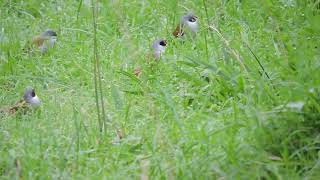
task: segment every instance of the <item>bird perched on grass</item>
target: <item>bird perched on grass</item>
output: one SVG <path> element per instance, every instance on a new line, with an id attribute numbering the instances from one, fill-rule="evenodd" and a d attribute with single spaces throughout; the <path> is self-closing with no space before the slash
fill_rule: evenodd
<path id="1" fill-rule="evenodd" d="M 0 110 L 0 113 L 10 114 L 14 114 L 18 112 L 19 111 L 23 111 L 24 113 L 27 109 L 39 107 L 41 104 L 41 102 L 39 98 L 36 94 L 34 89 L 32 88 L 27 88 L 25 91 L 24 95 L 22 100 L 18 101 L 14 106 Z"/>
<path id="2" fill-rule="evenodd" d="M 115 145 L 119 145 L 121 142 L 121 141 L 124 137 L 124 131 L 121 129 L 117 129 L 116 132 L 116 137 L 112 142 L 111 140 L 111 144 Z"/>
<path id="3" fill-rule="evenodd" d="M 49 48 L 53 48 L 56 42 L 57 37 L 57 33 L 52 30 L 49 29 L 47 30 L 39 35 L 40 36 L 35 36 L 32 41 L 32 44 L 36 46 L 40 50 L 41 54 L 43 54 L 47 52 Z"/>
<path id="4" fill-rule="evenodd" d="M 191 36 L 195 36 L 198 31 L 199 28 L 198 17 L 191 13 L 188 13 L 188 14 L 181 17 L 180 22 L 177 26 L 175 30 L 172 34 L 176 37 L 183 37 L 188 31 L 193 35 Z"/>
<path id="5" fill-rule="evenodd" d="M 167 45 L 167 41 L 165 40 L 155 40 L 153 44 L 152 43 L 153 55 L 154 60 L 158 61 L 161 57 L 162 55 L 165 51 Z"/>
<path id="6" fill-rule="evenodd" d="M 153 42 L 152 47 L 151 45 L 152 50 L 150 54 L 147 54 L 147 63 L 150 63 L 151 60 L 157 61 L 161 59 L 162 56 L 165 51 L 167 45 L 167 41 L 162 39 L 158 39 Z M 137 67 L 134 71 L 134 75 L 138 77 L 140 77 L 142 73 L 142 69 L 141 67 Z"/>
<path id="7" fill-rule="evenodd" d="M 138 67 L 134 69 L 134 75 L 139 78 L 140 78 L 140 77 L 142 73 L 142 68 L 140 67 Z"/>

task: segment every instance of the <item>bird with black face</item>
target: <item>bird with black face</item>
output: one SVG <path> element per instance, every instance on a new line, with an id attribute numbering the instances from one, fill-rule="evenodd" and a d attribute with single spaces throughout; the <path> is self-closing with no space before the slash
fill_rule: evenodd
<path id="1" fill-rule="evenodd" d="M 34 88 L 27 88 L 25 91 L 23 98 L 27 105 L 33 108 L 38 107 L 41 105 L 40 99 L 39 98 L 36 94 Z"/>
<path id="2" fill-rule="evenodd" d="M 56 43 L 57 37 L 57 33 L 54 31 L 49 29 L 39 35 L 34 37 L 32 41 L 33 46 L 34 45 L 40 50 L 41 54 L 47 53 L 48 49 L 53 48 Z"/>
<path id="3" fill-rule="evenodd" d="M 181 17 L 180 22 L 177 26 L 175 30 L 172 34 L 176 37 L 182 37 L 187 33 L 189 32 L 193 36 L 195 36 L 199 29 L 198 17 L 196 16 L 192 13 L 188 13 L 188 14 Z"/>
<path id="4" fill-rule="evenodd" d="M 165 40 L 155 40 L 153 44 L 152 43 L 153 55 L 154 60 L 158 61 L 164 53 L 167 45 L 167 41 Z"/>
<path id="5" fill-rule="evenodd" d="M 154 41 L 151 47 L 152 50 L 151 53 L 147 54 L 147 63 L 150 63 L 151 60 L 158 61 L 160 60 L 164 53 L 166 49 L 167 45 L 167 41 L 162 39 L 159 39 Z M 136 69 L 135 67 L 134 74 L 135 76 L 140 77 L 142 73 L 142 69 L 141 67 L 137 67 Z"/>
<path id="6" fill-rule="evenodd" d="M 39 107 L 41 104 L 41 102 L 39 98 L 36 94 L 34 89 L 29 87 L 29 88 L 26 89 L 24 93 L 23 99 L 19 101 L 14 105 L 12 107 L 6 108 L 0 110 L 0 113 L 11 114 L 15 114 L 19 111 L 23 111 L 24 112 L 28 109 L 33 109 Z"/>

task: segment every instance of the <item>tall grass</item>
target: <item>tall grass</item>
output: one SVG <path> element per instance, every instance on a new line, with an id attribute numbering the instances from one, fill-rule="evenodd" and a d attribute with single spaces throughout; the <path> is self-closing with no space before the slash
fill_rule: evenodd
<path id="1" fill-rule="evenodd" d="M 93 22 L 93 54 L 94 74 L 94 85 L 95 89 L 96 107 L 98 116 L 99 128 L 100 132 L 105 131 L 106 131 L 106 122 L 105 124 L 106 119 L 105 108 L 103 94 L 101 77 L 102 77 L 101 71 L 101 67 L 98 54 L 97 34 L 97 23 L 96 21 L 99 8 L 98 10 L 98 6 L 97 2 L 91 1 L 91 5 Z M 100 113 L 101 110 L 101 115 Z"/>
<path id="2" fill-rule="evenodd" d="M 188 1 L 77 1 L 0 1 L 0 106 L 9 106 L 20 99 L 26 86 L 34 86 L 43 103 L 39 110 L 14 116 L 0 116 L 0 179 L 136 179 L 140 178 L 163 179 L 319 179 L 319 134 L 320 90 L 319 15 L 319 10 L 314 1 L 244 1 L 230 0 L 208 1 L 204 0 Z M 49 28 L 58 32 L 58 46 L 44 55 L 23 53 L 23 49 L 34 36 Z M 196 39 L 174 39 L 171 34 L 182 15 L 192 10 L 199 18 L 201 27 Z M 163 59 L 157 63 L 145 64 L 152 41 L 161 38 L 167 39 L 169 43 Z M 143 74 L 139 79 L 132 74 L 137 66 L 143 68 Z M 120 140 L 119 131 L 124 136 Z"/>

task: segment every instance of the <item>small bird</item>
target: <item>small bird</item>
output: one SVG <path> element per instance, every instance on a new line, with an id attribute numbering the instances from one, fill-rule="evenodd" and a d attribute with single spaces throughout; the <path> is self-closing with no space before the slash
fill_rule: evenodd
<path id="1" fill-rule="evenodd" d="M 140 77 L 142 73 L 142 68 L 140 67 L 138 67 L 134 69 L 134 75 L 139 78 L 140 78 Z"/>
<path id="2" fill-rule="evenodd" d="M 111 144 L 115 145 L 119 145 L 121 142 L 121 141 L 124 137 L 125 136 L 123 130 L 121 129 L 116 129 L 116 134 L 117 134 L 116 138 L 112 141 L 111 140 Z"/>
<path id="3" fill-rule="evenodd" d="M 41 54 L 43 54 L 47 52 L 49 48 L 53 48 L 56 42 L 57 37 L 57 33 L 52 30 L 49 29 L 47 30 L 38 36 L 35 36 L 32 41 L 32 44 L 36 46 L 40 50 Z"/>
<path id="4" fill-rule="evenodd" d="M 39 98 L 36 94 L 34 89 L 29 87 L 29 88 L 26 89 L 23 97 L 25 102 L 30 106 L 34 108 L 37 107 L 39 107 L 41 104 L 41 102 Z"/>
<path id="5" fill-rule="evenodd" d="M 32 88 L 27 88 L 25 91 L 24 95 L 22 100 L 18 101 L 15 105 L 6 109 L 0 110 L 0 114 L 1 112 L 3 113 L 14 114 L 19 111 L 22 110 L 26 110 L 30 108 L 36 108 L 40 106 L 41 104 L 41 102 L 39 98 L 36 94 L 34 89 Z"/>
<path id="6" fill-rule="evenodd" d="M 165 51 L 167 45 L 167 41 L 162 39 L 159 39 L 154 41 L 151 47 L 152 48 L 152 52 L 149 54 L 147 54 L 146 60 L 147 58 L 147 63 L 150 63 L 150 60 L 154 60 L 156 61 L 160 60 L 160 59 Z M 134 69 L 134 75 L 138 77 L 138 78 L 140 77 L 142 73 L 142 68 L 140 67 L 138 67 Z"/>
<path id="7" fill-rule="evenodd" d="M 167 45 L 167 41 L 165 40 L 155 40 L 153 44 L 152 43 L 153 53 L 154 58 L 157 62 L 161 57 L 162 55 L 165 51 Z"/>
<path id="8" fill-rule="evenodd" d="M 172 34 L 176 37 L 181 37 L 185 35 L 186 31 L 190 31 L 193 36 L 195 36 L 198 31 L 199 28 L 198 17 L 191 13 L 188 13 L 188 14 L 181 17 L 180 22 L 177 26 L 175 30 Z"/>

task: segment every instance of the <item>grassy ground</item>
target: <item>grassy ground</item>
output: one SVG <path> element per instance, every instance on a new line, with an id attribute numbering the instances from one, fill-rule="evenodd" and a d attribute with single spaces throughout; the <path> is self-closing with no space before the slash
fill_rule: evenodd
<path id="1" fill-rule="evenodd" d="M 320 50 L 320 11 L 311 1 L 295 0 L 285 1 L 227 0 L 209 1 L 176 1 L 170 0 L 156 1 L 138 0 L 101 2 L 97 21 L 97 45 L 101 68 L 101 78 L 105 115 L 105 127 L 101 133 L 97 113 L 94 85 L 93 40 L 93 21 L 91 8 L 84 2 L 74 1 L 5 0 L 0 2 L 0 106 L 7 106 L 19 100 L 27 86 L 34 86 L 43 103 L 40 109 L 30 113 L 0 117 L 0 179 L 59 179 L 137 179 L 148 176 L 155 179 L 320 179 Z M 23 53 L 22 49 L 32 37 L 49 28 L 58 32 L 58 46 L 45 55 Z M 187 39 L 184 43 L 172 37 L 172 33 L 181 15 L 192 10 L 200 19 L 201 29 L 195 40 Z M 169 42 L 165 57 L 158 63 L 151 65 L 145 64 L 145 56 L 150 50 L 152 40 L 164 37 Z M 125 134 L 120 144 L 109 143 L 116 138 L 116 129 L 120 129 Z M 138 79 L 131 75 L 134 69 L 139 66 L 144 67 L 142 77 Z M 289 108 L 298 102 L 303 102 L 303 108 Z M 201 77 L 204 73 L 208 75 L 209 81 Z M 257 60 L 262 64 L 263 71 Z"/>

